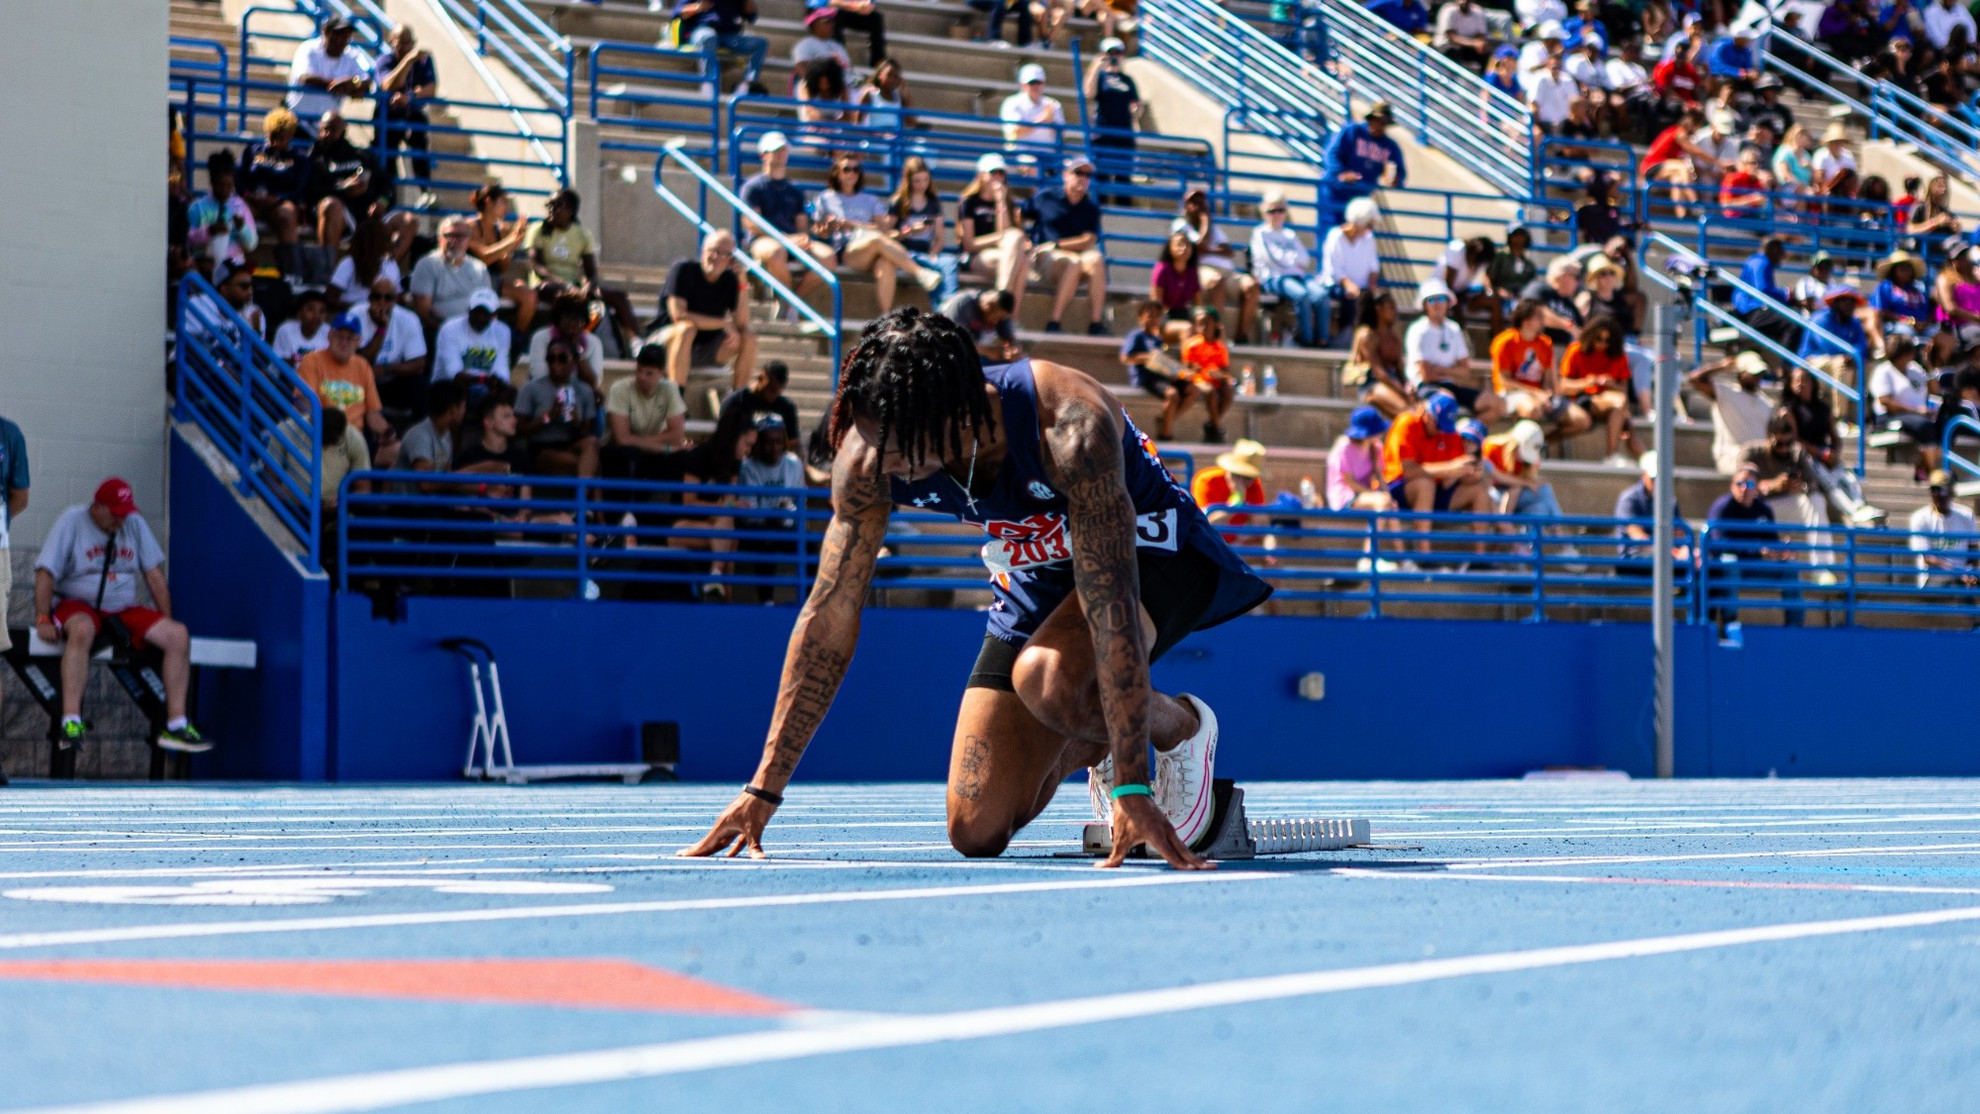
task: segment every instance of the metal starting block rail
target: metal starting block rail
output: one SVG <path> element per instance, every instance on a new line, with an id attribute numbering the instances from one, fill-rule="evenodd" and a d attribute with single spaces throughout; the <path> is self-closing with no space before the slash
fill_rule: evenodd
<path id="1" fill-rule="evenodd" d="M 1243 791 L 1230 779 L 1213 779 L 1215 810 L 1209 831 L 1191 849 L 1212 860 L 1248 860 L 1261 855 L 1277 855 L 1339 850 L 1371 845 L 1370 821 L 1363 819 L 1272 819 L 1249 821 L 1244 810 Z M 1111 825 L 1103 823 L 1087 823 L 1082 830 L 1082 853 L 1088 856 L 1106 856 L 1112 849 Z M 1134 857 L 1148 857 L 1146 846 L 1138 845 L 1129 853 Z"/>

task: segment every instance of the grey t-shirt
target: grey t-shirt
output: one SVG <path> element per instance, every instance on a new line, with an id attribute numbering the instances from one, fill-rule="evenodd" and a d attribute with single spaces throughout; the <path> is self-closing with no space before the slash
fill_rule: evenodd
<path id="1" fill-rule="evenodd" d="M 111 538 L 90 519 L 88 504 L 72 506 L 59 516 L 48 535 L 36 563 L 36 569 L 49 571 L 55 583 L 55 593 L 59 599 L 73 599 L 96 605 L 99 580 L 103 581 L 102 611 L 116 612 L 138 605 L 137 586 L 144 572 L 161 566 L 166 556 L 140 513 L 127 516 L 116 530 L 116 549 L 107 579 L 102 579 L 106 548 Z"/>
<path id="2" fill-rule="evenodd" d="M 548 416 L 551 421 L 528 439 L 531 445 L 555 447 L 571 444 L 593 433 L 597 411 L 596 395 L 589 386 L 574 377 L 560 387 L 546 376 L 530 380 L 518 393 L 514 411 L 522 418 Z"/>
<path id="3" fill-rule="evenodd" d="M 410 292 L 416 296 L 427 296 L 434 299 L 433 312 L 436 320 L 445 321 L 468 312 L 468 298 L 477 290 L 490 288 L 490 277 L 485 264 L 472 256 L 466 256 L 459 267 L 448 267 L 442 253 L 437 251 L 424 256 L 414 267 L 410 283 Z"/>
<path id="4" fill-rule="evenodd" d="M 1015 338 L 1012 317 L 1008 315 L 995 326 L 985 325 L 978 293 L 965 291 L 954 295 L 942 303 L 938 310 L 941 315 L 947 317 L 969 333 L 978 348 L 995 348 L 1000 342 L 1013 342 Z"/>
<path id="5" fill-rule="evenodd" d="M 410 470 L 419 462 L 428 462 L 431 466 L 428 470 L 435 472 L 448 472 L 452 470 L 453 444 L 451 432 L 440 433 L 429 417 L 408 429 L 403 438 L 397 464 L 400 469 Z"/>

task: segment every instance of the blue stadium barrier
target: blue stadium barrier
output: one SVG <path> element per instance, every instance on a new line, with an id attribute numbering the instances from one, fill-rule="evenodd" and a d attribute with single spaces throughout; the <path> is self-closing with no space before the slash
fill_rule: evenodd
<path id="1" fill-rule="evenodd" d="M 706 235 L 716 229 L 705 217 L 710 193 L 732 209 L 732 231 L 739 245 L 744 243 L 742 223 L 747 217 L 759 234 L 771 237 L 784 248 L 793 269 L 802 268 L 820 277 L 829 287 L 833 303 L 829 320 L 775 278 L 740 245 L 736 258 L 777 298 L 819 329 L 830 341 L 834 389 L 842 362 L 843 324 L 843 290 L 836 275 L 749 208 L 735 192 L 682 151 L 686 140 L 678 138 L 670 142 L 656 160 L 653 175 L 654 194 Z M 699 203 L 691 206 L 665 185 L 664 171 L 671 166 L 690 175 L 698 182 Z"/>
<path id="2" fill-rule="evenodd" d="M 1145 56 L 1163 63 L 1219 102 L 1258 111 L 1262 131 L 1295 154 L 1318 165 L 1332 130 L 1350 115 L 1351 99 L 1348 87 L 1330 71 L 1301 59 L 1265 34 L 1206 0 L 1147 0 L 1140 6 L 1140 47 Z"/>
<path id="3" fill-rule="evenodd" d="M 174 417 L 198 426 L 234 469 L 236 490 L 260 500 L 303 550 L 308 572 L 321 568 L 320 493 L 322 471 L 321 406 L 316 393 L 198 273 L 188 273 L 179 285 L 174 362 Z"/>
<path id="4" fill-rule="evenodd" d="M 508 594 L 512 582 L 537 582 L 535 593 L 599 599 L 601 585 L 674 585 L 694 592 L 711 585 L 808 591 L 831 501 L 825 490 L 543 477 L 502 477 L 396 472 L 353 473 L 340 497 L 337 526 L 339 592 L 390 587 L 413 594 Z M 1314 602 L 1366 618 L 1425 617 L 1564 623 L 1638 614 L 1649 607 L 1653 580 L 1649 541 L 1623 537 L 1625 525 L 1649 531 L 1650 521 L 1606 517 L 1334 512 L 1270 503 L 1217 509 L 1252 521 L 1215 524 L 1285 602 Z M 1895 530 L 1777 525 L 1764 545 L 1755 541 L 1749 524 L 1677 522 L 1674 600 L 1682 624 L 1713 624 L 1723 612 L 1764 610 L 1791 624 L 1815 617 L 1834 627 L 1886 615 L 1980 618 L 1980 588 L 1919 581 L 1920 546 L 1966 547 L 1980 572 L 1980 535 L 1928 535 Z M 931 593 L 988 592 L 979 534 L 942 515 L 896 510 L 876 572 L 875 589 Z M 687 496 L 766 500 L 761 507 L 682 505 Z"/>
<path id="5" fill-rule="evenodd" d="M 472 31 L 476 51 L 482 58 L 492 55 L 503 62 L 567 120 L 574 109 L 574 61 L 572 44 L 537 16 L 522 0 L 436 0 L 457 27 Z"/>
<path id="6" fill-rule="evenodd" d="M 1925 158 L 1957 176 L 1971 176 L 1973 156 L 1980 153 L 1980 127 L 1947 113 L 1881 79 L 1871 81 L 1856 67 L 1843 64 L 1809 41 L 1790 34 L 1774 32 L 1768 22 L 1761 23 L 1764 68 L 1792 84 L 1811 89 L 1837 104 L 1848 108 L 1866 123 L 1870 135 L 1916 146 Z M 1843 92 L 1843 87 L 1868 88 L 1868 101 Z"/>
<path id="7" fill-rule="evenodd" d="M 682 149 L 719 169 L 724 145 L 721 124 L 722 100 L 711 91 L 702 93 L 702 67 L 715 65 L 710 52 L 599 41 L 590 47 L 587 60 L 588 82 L 587 113 L 598 124 L 625 129 L 648 129 L 674 136 L 686 133 L 696 139 L 696 144 Z M 707 126 L 679 120 L 653 120 L 640 115 L 643 107 L 681 108 L 707 112 Z M 657 155 L 665 147 L 665 138 L 658 137 L 645 143 L 609 138 L 600 139 L 600 150 Z M 665 70 L 634 64 L 640 61 L 674 60 L 693 69 Z"/>

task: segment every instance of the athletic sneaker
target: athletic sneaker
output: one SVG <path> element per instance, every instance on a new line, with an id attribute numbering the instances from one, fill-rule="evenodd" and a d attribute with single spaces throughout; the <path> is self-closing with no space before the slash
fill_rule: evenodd
<path id="1" fill-rule="evenodd" d="M 1163 810 L 1185 845 L 1194 845 L 1208 830 L 1214 814 L 1213 774 L 1218 732 L 1216 717 L 1208 705 L 1194 695 L 1182 694 L 1179 699 L 1188 700 L 1199 716 L 1200 724 L 1198 731 L 1170 750 L 1157 752 L 1153 789 L 1156 804 Z"/>
<path id="2" fill-rule="evenodd" d="M 162 749 L 186 753 L 201 753 L 211 750 L 215 744 L 207 739 L 189 722 L 177 729 L 168 728 L 162 731 L 155 741 L 156 745 Z"/>
<path id="3" fill-rule="evenodd" d="M 1102 823 L 1110 822 L 1112 814 L 1112 802 L 1111 793 L 1114 786 L 1114 768 L 1111 753 L 1089 769 L 1088 786 L 1089 797 L 1095 820 Z"/>
<path id="4" fill-rule="evenodd" d="M 88 721 L 78 721 L 66 721 L 59 725 L 57 743 L 59 749 L 67 750 L 80 745 L 86 738 L 90 730 Z"/>

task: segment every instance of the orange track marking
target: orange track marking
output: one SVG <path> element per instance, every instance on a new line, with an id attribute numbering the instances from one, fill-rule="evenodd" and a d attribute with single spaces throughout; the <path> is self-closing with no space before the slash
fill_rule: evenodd
<path id="1" fill-rule="evenodd" d="M 24 979 L 204 989 L 490 1003 L 596 1009 L 776 1017 L 796 1010 L 789 1004 L 623 959 L 570 959 L 358 960 L 69 960 L 0 962 L 0 979 Z"/>

